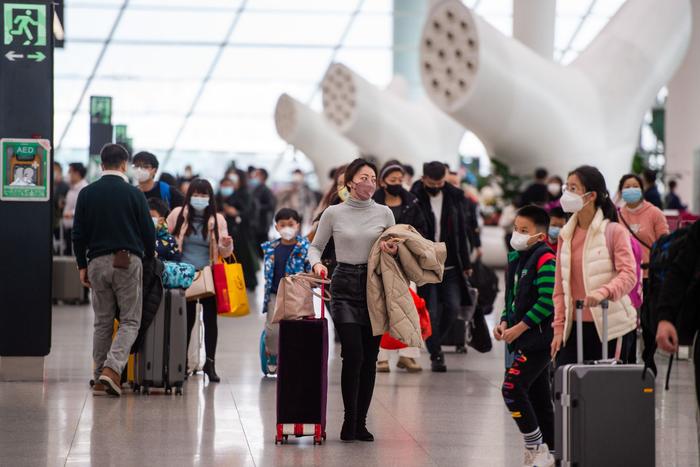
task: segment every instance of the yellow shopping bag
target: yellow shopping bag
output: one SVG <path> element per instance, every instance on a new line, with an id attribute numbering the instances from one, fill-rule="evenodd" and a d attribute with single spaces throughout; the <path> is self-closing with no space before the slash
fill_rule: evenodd
<path id="1" fill-rule="evenodd" d="M 217 305 L 217 311 L 220 317 L 241 317 L 249 314 L 249 306 L 242 266 L 233 254 L 231 258 L 224 260 L 220 258 L 218 263 L 212 267 L 216 289 Z M 228 262 L 232 260 L 235 262 Z"/>

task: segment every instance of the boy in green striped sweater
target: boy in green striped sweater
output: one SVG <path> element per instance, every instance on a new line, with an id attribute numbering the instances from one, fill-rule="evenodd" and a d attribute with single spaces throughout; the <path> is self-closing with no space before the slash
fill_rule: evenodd
<path id="1" fill-rule="evenodd" d="M 552 323 L 554 308 L 552 298 L 555 276 L 555 255 L 545 242 L 549 226 L 549 216 L 542 208 L 531 205 L 522 208 L 517 212 L 511 246 L 515 249 L 509 254 L 506 275 L 506 300 L 500 323 L 494 330 L 495 338 L 506 342 L 514 357 L 513 364 L 506 370 L 502 391 L 505 403 L 525 440 L 525 466 L 554 466 L 554 459 L 549 450 L 554 448 L 554 413 L 550 388 L 550 346 L 553 336 Z"/>

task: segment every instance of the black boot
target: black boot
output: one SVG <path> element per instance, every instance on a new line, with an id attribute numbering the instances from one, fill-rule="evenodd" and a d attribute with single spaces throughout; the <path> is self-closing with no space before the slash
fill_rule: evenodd
<path id="1" fill-rule="evenodd" d="M 357 440 L 368 442 L 374 442 L 374 437 L 372 433 L 368 431 L 366 427 L 366 423 L 361 423 L 363 424 L 358 424 L 355 435 Z"/>
<path id="2" fill-rule="evenodd" d="M 444 362 L 444 355 L 442 353 L 431 356 L 431 370 L 434 372 L 446 372 L 447 370 L 446 366 Z"/>
<path id="3" fill-rule="evenodd" d="M 349 420 L 346 418 L 342 426 L 340 435 L 340 439 L 345 442 L 354 442 L 356 438 L 355 427 L 355 422 L 351 419 Z"/>
<path id="4" fill-rule="evenodd" d="M 205 364 L 202 370 L 204 374 L 206 374 L 210 382 L 216 383 L 220 382 L 220 378 L 217 374 L 215 368 L 215 364 L 214 360 L 210 358 L 206 358 Z"/>

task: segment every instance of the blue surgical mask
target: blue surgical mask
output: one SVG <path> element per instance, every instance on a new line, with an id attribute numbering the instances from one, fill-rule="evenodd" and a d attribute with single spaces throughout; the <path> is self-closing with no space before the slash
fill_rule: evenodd
<path id="1" fill-rule="evenodd" d="M 642 192 L 640 188 L 632 187 L 634 188 L 627 188 L 622 190 L 622 199 L 628 204 L 633 204 L 639 202 L 642 198 Z"/>
<path id="2" fill-rule="evenodd" d="M 195 211 L 199 213 L 201 213 L 208 207 L 210 202 L 209 198 L 196 197 L 192 197 L 190 200 L 190 204 Z"/>
<path id="3" fill-rule="evenodd" d="M 553 240 L 557 240 L 561 229 L 561 227 L 555 226 L 550 226 L 548 230 L 548 234 L 549 238 Z"/>
<path id="4" fill-rule="evenodd" d="M 255 188 L 260 185 L 260 180 L 256 178 L 250 178 L 248 184 L 253 188 Z"/>
<path id="5" fill-rule="evenodd" d="M 221 195 L 225 198 L 227 198 L 234 194 L 235 189 L 233 188 L 235 187 L 227 186 L 225 187 L 221 187 L 220 190 Z"/>

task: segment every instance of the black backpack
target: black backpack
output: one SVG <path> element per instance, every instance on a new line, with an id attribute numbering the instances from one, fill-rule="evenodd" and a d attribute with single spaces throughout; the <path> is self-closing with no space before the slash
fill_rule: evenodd
<path id="1" fill-rule="evenodd" d="M 473 263 L 473 272 L 470 281 L 474 287 L 478 289 L 478 306 L 484 315 L 490 314 L 493 310 L 493 306 L 499 291 L 499 282 L 498 277 L 494 271 L 485 265 L 480 260 Z"/>
<path id="2" fill-rule="evenodd" d="M 660 237 L 654 244 L 650 253 L 648 283 L 641 312 L 641 319 L 643 324 L 655 332 L 658 324 L 658 317 L 657 312 L 665 279 L 672 264 L 681 254 L 687 241 L 691 226 L 687 226 Z M 697 328 L 696 323 L 697 315 L 696 306 L 698 299 L 699 286 L 696 273 L 695 278 L 691 281 L 690 286 L 687 290 L 682 309 L 675 324 L 679 332 L 679 338 L 682 344 L 689 344 Z"/>
<path id="3" fill-rule="evenodd" d="M 661 293 L 667 274 L 675 260 L 682 254 L 690 233 L 692 226 L 687 226 L 676 230 L 659 238 L 653 245 L 650 253 L 648 283 L 641 311 L 642 326 L 649 328 L 655 335 L 658 325 L 658 310 L 661 297 Z M 685 296 L 675 323 L 680 345 L 692 345 L 695 334 L 700 326 L 700 313 L 698 313 L 697 305 L 700 300 L 700 259 L 696 264 L 694 274 L 685 292 Z M 673 358 L 673 354 L 671 356 L 666 377 L 665 388 L 669 389 L 669 382 Z M 657 347 L 654 343 L 654 352 Z"/>

